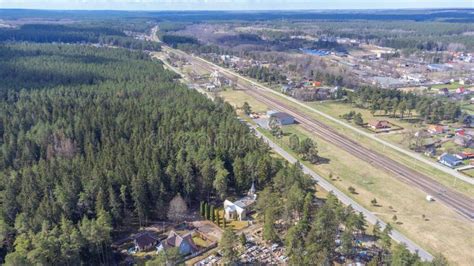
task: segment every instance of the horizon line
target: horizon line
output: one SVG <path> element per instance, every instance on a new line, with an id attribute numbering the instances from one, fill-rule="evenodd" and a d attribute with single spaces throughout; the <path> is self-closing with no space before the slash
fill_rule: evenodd
<path id="1" fill-rule="evenodd" d="M 8 7 L 6 8 L 0 7 L 0 10 L 16 10 L 20 11 L 24 10 L 35 11 L 111 11 L 134 12 L 145 12 L 168 11 L 175 11 L 187 12 L 191 11 L 204 12 L 244 12 L 242 11 L 251 12 L 295 12 L 293 11 L 302 12 L 327 11 L 376 11 L 413 10 L 473 10 L 474 12 L 474 7 L 429 7 L 403 8 L 333 8 L 311 9 L 124 9 L 102 8 L 89 9 L 75 8 L 71 9 L 63 8 L 36 8 Z"/>

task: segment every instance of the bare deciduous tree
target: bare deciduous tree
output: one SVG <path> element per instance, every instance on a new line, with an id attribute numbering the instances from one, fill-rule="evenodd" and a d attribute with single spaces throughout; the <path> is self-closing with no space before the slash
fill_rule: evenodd
<path id="1" fill-rule="evenodd" d="M 168 219 L 172 221 L 178 222 L 184 218 L 188 211 L 188 208 L 186 203 L 179 193 L 171 200 L 171 201 L 169 205 L 168 215 Z"/>

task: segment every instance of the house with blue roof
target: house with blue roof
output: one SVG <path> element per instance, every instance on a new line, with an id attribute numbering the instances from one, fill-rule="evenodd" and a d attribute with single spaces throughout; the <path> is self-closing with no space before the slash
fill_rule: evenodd
<path id="1" fill-rule="evenodd" d="M 452 168 L 453 168 L 461 164 L 462 164 L 462 160 L 461 160 L 455 156 L 451 154 L 444 154 L 440 156 L 439 161 L 440 163 Z"/>

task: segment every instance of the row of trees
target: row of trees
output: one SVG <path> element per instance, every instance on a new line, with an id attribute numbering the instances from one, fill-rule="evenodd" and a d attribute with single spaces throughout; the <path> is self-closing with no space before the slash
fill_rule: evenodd
<path id="1" fill-rule="evenodd" d="M 222 222 L 222 227 L 226 229 L 227 223 L 225 217 L 222 217 L 222 221 L 221 218 L 221 214 L 220 216 L 219 211 L 214 205 L 210 204 L 209 204 L 205 201 L 201 201 L 200 206 L 200 214 L 204 219 L 209 220 L 215 223 L 219 226 L 221 226 L 221 220 Z"/>
<path id="2" fill-rule="evenodd" d="M 348 101 L 359 107 L 369 109 L 374 116 L 378 112 L 384 115 L 397 116 L 404 119 L 405 115 L 411 116 L 415 113 L 426 122 L 431 123 L 437 123 L 443 120 L 455 121 L 462 115 L 459 105 L 453 102 L 445 101 L 431 97 L 425 96 L 419 96 L 412 93 L 407 93 L 396 90 L 387 90 L 376 88 L 365 87 L 348 94 Z"/>

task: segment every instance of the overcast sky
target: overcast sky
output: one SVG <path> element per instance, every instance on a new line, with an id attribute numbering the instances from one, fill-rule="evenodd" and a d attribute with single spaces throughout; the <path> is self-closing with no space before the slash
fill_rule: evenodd
<path id="1" fill-rule="evenodd" d="M 474 8 L 474 0 L 0 0 L 0 8 L 23 8 L 46 9 L 98 9 L 121 10 L 273 10 L 296 9 L 382 9 L 405 8 Z"/>

